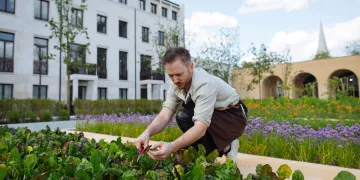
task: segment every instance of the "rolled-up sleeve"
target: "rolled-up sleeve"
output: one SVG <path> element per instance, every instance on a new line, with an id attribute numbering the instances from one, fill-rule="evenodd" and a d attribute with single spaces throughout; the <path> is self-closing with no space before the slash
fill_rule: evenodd
<path id="1" fill-rule="evenodd" d="M 167 93 L 166 99 L 163 103 L 163 108 L 167 108 L 174 112 L 175 112 L 177 107 L 180 102 L 180 100 L 176 95 L 174 92 L 174 90 L 173 86 L 170 86 L 170 87 Z"/>
<path id="2" fill-rule="evenodd" d="M 204 83 L 197 88 L 194 93 L 194 100 L 195 106 L 193 120 L 194 121 L 198 120 L 204 122 L 209 128 L 211 121 L 212 115 L 214 111 L 214 107 L 216 100 L 216 88 L 211 86 L 209 83 Z"/>

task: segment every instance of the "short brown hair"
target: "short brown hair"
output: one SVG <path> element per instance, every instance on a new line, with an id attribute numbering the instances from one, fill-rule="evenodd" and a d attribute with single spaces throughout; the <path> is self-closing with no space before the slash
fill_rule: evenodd
<path id="1" fill-rule="evenodd" d="M 189 51 L 187 49 L 180 47 L 172 47 L 174 48 L 169 48 L 165 53 L 162 62 L 164 66 L 167 63 L 171 63 L 175 61 L 176 57 L 180 57 L 184 65 L 188 65 L 191 61 L 191 57 Z"/>

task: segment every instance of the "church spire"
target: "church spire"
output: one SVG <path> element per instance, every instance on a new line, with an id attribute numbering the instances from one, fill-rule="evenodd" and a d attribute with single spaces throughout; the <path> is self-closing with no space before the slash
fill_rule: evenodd
<path id="1" fill-rule="evenodd" d="M 318 48 L 317 53 L 326 52 L 328 52 L 328 50 L 325 37 L 323 29 L 322 22 L 320 22 L 320 30 L 319 35 Z"/>

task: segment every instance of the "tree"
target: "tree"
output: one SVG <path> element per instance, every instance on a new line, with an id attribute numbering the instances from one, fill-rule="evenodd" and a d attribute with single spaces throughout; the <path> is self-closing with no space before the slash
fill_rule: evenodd
<path id="1" fill-rule="evenodd" d="M 250 53 L 253 55 L 252 61 L 248 62 L 243 62 L 242 64 L 242 68 L 248 69 L 249 73 L 252 77 L 252 79 L 250 83 L 249 83 L 247 87 L 247 91 L 253 90 L 255 88 L 254 85 L 258 85 L 259 89 L 260 100 L 262 97 L 261 83 L 263 79 L 264 74 L 268 73 L 273 74 L 272 68 L 273 69 L 276 63 L 281 62 L 281 57 L 275 52 L 268 52 L 268 51 L 267 47 L 263 44 L 261 44 L 259 49 L 257 49 L 252 43 L 252 47 L 249 48 Z"/>
<path id="2" fill-rule="evenodd" d="M 354 55 L 360 55 L 360 39 L 358 40 L 353 41 L 349 43 L 348 42 L 345 48 L 345 52 L 348 53 L 346 54 L 351 56 Z"/>
<path id="3" fill-rule="evenodd" d="M 63 53 L 63 57 L 59 57 L 63 59 L 65 65 L 66 63 L 67 86 L 67 109 L 70 113 L 71 102 L 70 91 L 70 79 L 71 71 L 75 70 L 79 68 L 87 68 L 91 70 L 92 67 L 88 65 L 84 62 L 84 59 L 86 52 L 90 53 L 89 48 L 89 43 L 83 44 L 80 49 L 74 50 L 71 46 L 74 44 L 76 36 L 84 34 L 86 37 L 86 39 L 89 39 L 88 35 L 87 30 L 83 25 L 82 13 L 83 14 L 86 9 L 85 0 L 81 0 L 81 5 L 76 9 L 71 6 L 73 5 L 72 0 L 55 0 L 58 16 L 57 21 L 52 17 L 47 26 L 49 26 L 52 32 L 50 39 L 56 39 L 59 43 L 53 47 Z M 77 51 L 80 55 L 76 57 L 72 56 L 72 52 Z M 78 15 L 79 12 L 81 15 Z"/>
<path id="4" fill-rule="evenodd" d="M 185 36 L 184 32 L 178 22 L 175 26 L 169 26 L 165 27 L 164 25 L 158 23 L 159 31 L 156 35 L 153 36 L 152 41 L 153 46 L 155 49 L 155 55 L 157 59 L 158 57 L 158 62 L 154 62 L 152 57 L 149 61 L 152 61 L 152 66 L 157 66 L 157 71 L 161 73 L 164 73 L 164 69 L 162 63 L 161 65 L 161 60 L 162 60 L 165 53 L 169 48 L 176 47 L 186 47 Z"/>
<path id="5" fill-rule="evenodd" d="M 283 81 L 281 86 L 283 91 L 284 97 L 288 97 L 288 99 L 290 95 L 290 91 L 294 85 L 291 81 L 294 77 L 294 75 L 304 71 L 300 70 L 301 71 L 296 71 L 292 73 L 292 68 L 293 64 L 292 61 L 292 57 L 290 54 L 290 49 L 288 46 L 283 53 L 279 55 L 279 57 L 278 59 L 280 64 L 282 64 L 281 69 L 282 67 L 282 75 Z"/>
<path id="6" fill-rule="evenodd" d="M 241 58 L 243 54 L 242 54 L 239 41 L 240 37 L 239 28 L 235 27 L 236 28 L 221 28 L 220 31 L 213 36 L 209 38 L 207 42 L 203 45 L 199 54 L 199 60 L 197 63 L 197 65 L 203 68 L 209 72 L 209 73 L 214 75 L 222 79 L 226 82 L 231 85 L 233 80 L 232 73 L 232 69 L 239 67 Z"/>
<path id="7" fill-rule="evenodd" d="M 321 59 L 331 58 L 330 54 L 328 53 L 330 52 L 320 52 L 316 54 L 314 58 L 314 60 Z"/>

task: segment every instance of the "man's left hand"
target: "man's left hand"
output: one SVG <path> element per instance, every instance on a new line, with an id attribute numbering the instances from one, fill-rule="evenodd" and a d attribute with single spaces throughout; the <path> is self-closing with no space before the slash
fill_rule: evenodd
<path id="1" fill-rule="evenodd" d="M 173 147 L 171 143 L 163 142 L 160 142 L 152 144 L 152 148 L 150 149 L 160 149 L 158 150 L 151 150 L 147 152 L 150 157 L 155 160 L 165 160 L 173 151 Z"/>

